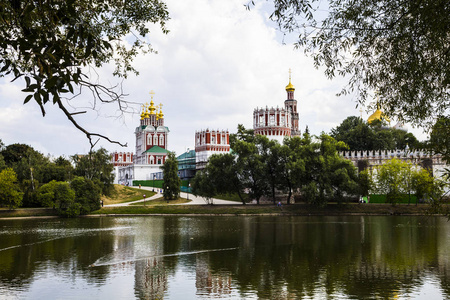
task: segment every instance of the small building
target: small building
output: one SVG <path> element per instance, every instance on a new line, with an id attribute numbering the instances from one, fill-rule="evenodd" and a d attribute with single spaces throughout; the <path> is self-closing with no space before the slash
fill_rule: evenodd
<path id="1" fill-rule="evenodd" d="M 189 148 L 186 152 L 177 157 L 178 165 L 178 176 L 179 176 L 181 180 L 189 180 L 195 176 L 196 168 L 196 154 L 195 150 L 189 150 Z"/>

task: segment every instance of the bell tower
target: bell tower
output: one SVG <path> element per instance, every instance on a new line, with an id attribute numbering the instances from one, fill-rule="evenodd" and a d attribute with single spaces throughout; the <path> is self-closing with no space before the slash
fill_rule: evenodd
<path id="1" fill-rule="evenodd" d="M 287 100 L 285 100 L 285 106 L 286 110 L 291 112 L 291 136 L 300 136 L 299 125 L 299 114 L 297 111 L 297 100 L 294 99 L 294 95 L 295 87 L 292 85 L 291 80 L 291 69 L 289 69 L 289 83 L 286 87 L 287 96 Z"/>

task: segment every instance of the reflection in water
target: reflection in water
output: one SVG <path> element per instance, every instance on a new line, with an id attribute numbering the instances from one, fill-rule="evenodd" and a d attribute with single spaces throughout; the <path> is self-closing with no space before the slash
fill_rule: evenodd
<path id="1" fill-rule="evenodd" d="M 449 271 L 450 261 L 450 224 L 442 217 L 276 217 L 262 216 L 258 217 L 162 217 L 58 219 L 38 220 L 0 220 L 0 295 L 5 298 L 29 298 L 102 299 L 106 298 L 141 299 L 247 298 L 278 299 L 326 298 L 333 299 L 366 299 L 381 298 L 444 299 L 450 297 Z"/>

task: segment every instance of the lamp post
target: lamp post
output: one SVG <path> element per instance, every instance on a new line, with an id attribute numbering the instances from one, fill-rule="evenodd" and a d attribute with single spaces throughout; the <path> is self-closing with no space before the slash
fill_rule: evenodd
<path id="1" fill-rule="evenodd" d="M 187 200 L 189 200 L 189 196 L 190 186 L 190 182 L 188 181 L 187 195 Z"/>
<path id="2" fill-rule="evenodd" d="M 156 175 L 154 173 L 153 178 L 153 187 L 152 191 L 154 192 L 155 183 L 155 179 Z"/>
<path id="3" fill-rule="evenodd" d="M 166 193 L 168 193 L 169 189 L 168 185 L 167 187 L 166 185 Z M 169 203 L 169 198 L 167 198 L 167 203 Z"/>

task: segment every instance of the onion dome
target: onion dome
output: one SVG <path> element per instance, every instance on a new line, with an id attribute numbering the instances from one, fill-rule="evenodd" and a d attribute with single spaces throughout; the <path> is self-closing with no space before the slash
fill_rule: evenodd
<path id="1" fill-rule="evenodd" d="M 287 88 L 285 88 L 287 92 L 293 92 L 295 91 L 295 87 L 292 85 L 291 80 L 291 69 L 289 69 L 289 84 L 285 87 Z"/>
<path id="2" fill-rule="evenodd" d="M 373 121 L 378 120 L 382 121 L 383 120 L 388 121 L 386 122 L 390 123 L 390 119 L 380 110 L 379 103 L 377 103 L 377 109 L 373 114 L 369 116 L 368 121 L 367 119 L 368 124 L 371 124 Z"/>
<path id="3" fill-rule="evenodd" d="M 150 115 L 155 115 L 156 113 L 155 111 L 156 109 L 154 105 L 154 104 L 153 100 L 151 100 L 149 108 L 150 110 Z"/>
<path id="4" fill-rule="evenodd" d="M 295 88 L 292 84 L 290 78 L 289 80 L 289 84 L 285 87 L 287 88 L 285 88 L 287 92 L 293 91 L 291 92 L 295 91 Z"/>
<path id="5" fill-rule="evenodd" d="M 164 117 L 164 115 L 162 111 L 162 108 L 160 108 L 159 113 L 157 115 L 158 119 L 163 119 Z"/>
<path id="6" fill-rule="evenodd" d="M 142 121 L 145 117 L 145 106 L 143 103 L 142 107 L 142 111 L 140 117 L 140 118 Z"/>

